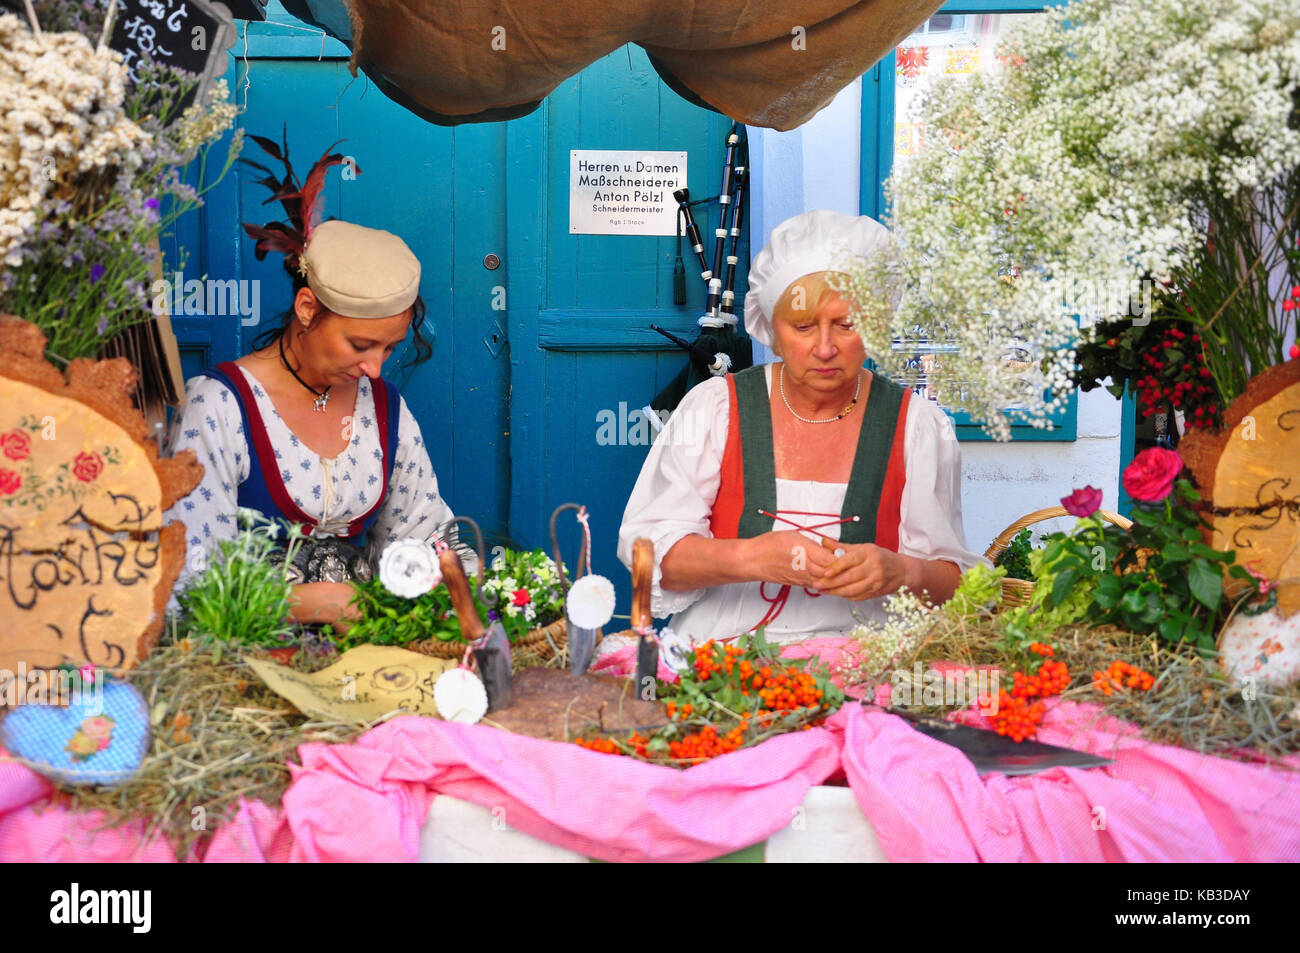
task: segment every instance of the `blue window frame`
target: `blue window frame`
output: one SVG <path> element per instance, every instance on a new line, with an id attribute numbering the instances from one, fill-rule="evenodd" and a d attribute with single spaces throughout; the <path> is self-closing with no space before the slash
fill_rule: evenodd
<path id="1" fill-rule="evenodd" d="M 895 51 L 891 51 L 863 78 L 861 136 L 860 213 L 880 219 L 886 210 L 883 186 L 893 166 L 895 150 L 896 78 L 897 63 Z M 1000 0 L 996 2 L 965 0 L 951 0 L 934 13 L 921 30 L 938 28 L 953 34 L 972 29 L 973 15 L 1034 12 L 1064 4 L 1059 0 Z M 1012 440 L 1069 442 L 1076 440 L 1078 391 L 1071 394 L 1064 408 L 1051 417 L 1053 429 L 1049 431 L 1035 428 L 1027 424 L 1012 424 Z M 989 440 L 981 426 L 965 412 L 948 411 L 960 440 Z M 942 16 L 950 19 L 937 25 L 935 20 Z"/>

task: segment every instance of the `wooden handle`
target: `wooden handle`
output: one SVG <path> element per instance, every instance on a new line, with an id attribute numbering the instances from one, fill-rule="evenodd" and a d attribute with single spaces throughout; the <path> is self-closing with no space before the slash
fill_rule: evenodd
<path id="1" fill-rule="evenodd" d="M 633 595 L 631 614 L 631 625 L 634 630 L 650 626 L 652 619 L 650 607 L 654 560 L 655 555 L 653 544 L 648 538 L 638 538 L 633 546 L 632 569 Z"/>
<path id="2" fill-rule="evenodd" d="M 450 548 L 443 551 L 439 557 L 444 583 L 447 587 L 453 607 L 457 615 L 462 635 L 466 640 L 473 641 L 481 637 L 484 629 L 460 559 L 455 550 Z"/>

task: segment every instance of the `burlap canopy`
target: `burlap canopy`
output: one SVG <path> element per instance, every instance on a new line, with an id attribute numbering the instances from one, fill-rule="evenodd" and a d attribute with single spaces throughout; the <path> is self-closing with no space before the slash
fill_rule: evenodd
<path id="1" fill-rule="evenodd" d="M 580 3 L 573 0 L 463 0 L 439 3 L 427 0 L 283 0 L 288 12 L 327 31 L 351 47 L 353 70 L 362 69 L 387 95 L 427 120 L 444 125 L 512 119 L 532 111 L 560 82 L 629 41 L 641 45 L 666 83 L 684 97 L 746 123 L 784 130 L 800 125 L 829 103 L 836 93 L 877 62 L 942 4 L 940 0 L 613 0 Z"/>

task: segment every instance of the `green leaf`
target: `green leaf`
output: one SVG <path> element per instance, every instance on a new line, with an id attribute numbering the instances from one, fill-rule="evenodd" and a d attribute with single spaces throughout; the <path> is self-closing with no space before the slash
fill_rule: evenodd
<path id="1" fill-rule="evenodd" d="M 1122 611 L 1128 614 L 1136 616 L 1140 616 L 1147 607 L 1147 602 L 1145 596 L 1135 588 L 1124 593 L 1120 603 Z"/>
<path id="2" fill-rule="evenodd" d="M 1194 598 L 1212 611 L 1217 611 L 1222 597 L 1222 580 L 1218 571 L 1204 562 L 1198 560 L 1189 563 L 1188 580 L 1191 592 Z"/>
<path id="3" fill-rule="evenodd" d="M 1223 560 L 1225 553 L 1208 546 L 1201 542 L 1197 542 L 1190 545 L 1190 551 L 1201 558 L 1217 562 Z"/>
<path id="4" fill-rule="evenodd" d="M 1177 642 L 1182 639 L 1185 628 L 1185 618 L 1180 619 L 1176 617 L 1167 616 L 1158 624 L 1158 631 L 1161 637 L 1166 640 L 1172 642 Z"/>
<path id="5" fill-rule="evenodd" d="M 1160 554 L 1161 560 L 1168 563 L 1183 563 L 1188 561 L 1192 558 L 1190 551 L 1176 543 L 1171 542 L 1161 549 Z"/>
<path id="6" fill-rule="evenodd" d="M 1182 530 L 1181 535 L 1183 540 L 1190 543 L 1199 541 L 1203 538 L 1199 529 L 1189 527 Z"/>
<path id="7" fill-rule="evenodd" d="M 1161 516 L 1153 511 L 1138 504 L 1133 507 L 1132 514 L 1133 521 L 1140 526 L 1149 527 L 1155 527 L 1161 520 Z"/>
<path id="8" fill-rule="evenodd" d="M 1079 570 L 1073 566 L 1059 572 L 1054 579 L 1051 594 L 1051 602 L 1053 606 L 1060 606 L 1069 595 L 1079 576 Z"/>

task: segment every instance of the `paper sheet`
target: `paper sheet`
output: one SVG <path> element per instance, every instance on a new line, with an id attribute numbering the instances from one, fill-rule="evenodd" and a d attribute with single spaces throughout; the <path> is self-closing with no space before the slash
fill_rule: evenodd
<path id="1" fill-rule="evenodd" d="M 392 646 L 365 645 L 348 650 L 332 665 L 315 673 L 302 673 L 272 661 L 249 659 L 248 664 L 270 688 L 306 713 L 357 723 L 370 723 L 395 713 L 438 716 L 433 696 L 434 685 L 441 673 L 456 666 L 456 661 L 434 658 Z"/>

